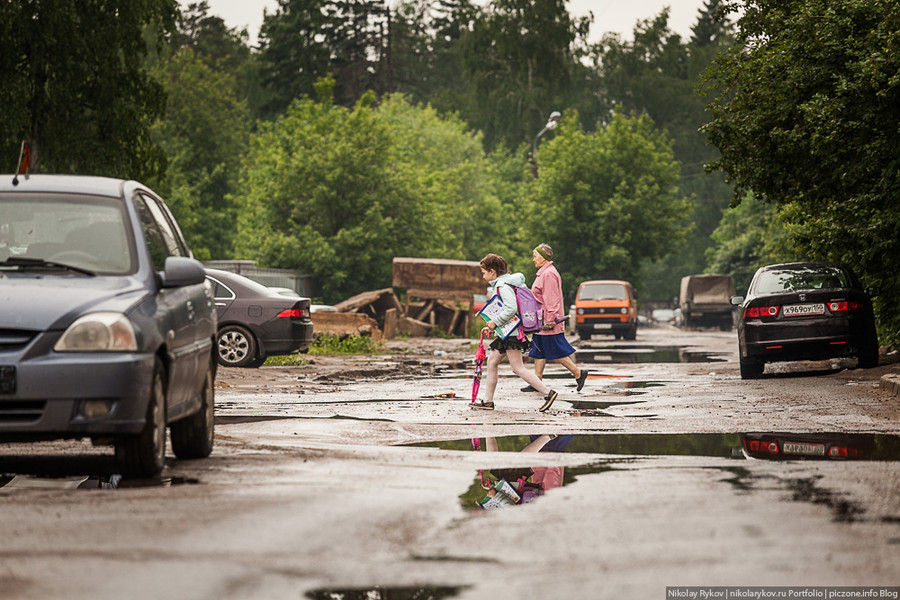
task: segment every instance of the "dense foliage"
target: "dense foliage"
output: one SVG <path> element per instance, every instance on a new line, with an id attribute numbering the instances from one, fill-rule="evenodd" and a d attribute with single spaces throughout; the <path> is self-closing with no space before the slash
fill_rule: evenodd
<path id="1" fill-rule="evenodd" d="M 680 196 L 677 189 L 679 166 L 673 159 L 670 140 L 654 128 L 649 116 L 631 117 L 617 113 L 609 124 L 592 133 L 583 132 L 574 117 L 565 119 L 556 138 L 542 147 L 539 157 L 540 175 L 530 186 L 533 213 L 536 218 L 529 223 L 534 238 L 550 244 L 559 260 L 559 268 L 569 282 L 592 278 L 637 279 L 643 260 L 659 260 L 690 231 L 686 216 L 690 214 L 691 205 L 688 199 Z"/>
<path id="2" fill-rule="evenodd" d="M 667 10 L 637 23 L 630 38 L 608 33 L 595 45 L 586 38 L 592 19 L 571 17 L 563 1 L 379 0 L 281 0 L 265 18 L 256 47 L 249 46 L 247 31 L 230 29 L 200 1 L 179 14 L 175 0 L 27 0 L 0 3 L 1 150 L 9 169 L 24 138 L 33 148 L 32 171 L 92 173 L 143 179 L 168 198 L 198 257 L 256 259 L 262 266 L 292 268 L 311 275 L 318 299 L 333 303 L 355 292 L 389 286 L 393 255 L 477 260 L 488 251 L 501 253 L 530 277 L 530 249 L 542 240 L 556 247 L 568 292 L 584 277 L 628 277 L 641 291 L 642 301 L 670 301 L 682 276 L 707 270 L 729 272 L 741 283 L 761 263 L 809 257 L 844 259 L 882 291 L 878 312 L 888 341 L 897 342 L 899 284 L 890 266 L 897 249 L 897 213 L 891 208 L 897 185 L 897 6 L 886 0 L 739 0 L 736 27 L 721 18 L 729 0 L 706 0 L 688 40 L 669 30 Z M 719 56 L 706 81 L 707 100 L 695 95 L 700 74 Z M 542 129 L 552 111 L 563 113 L 562 124 L 553 131 Z M 536 178 L 527 161 L 537 147 Z"/>
<path id="3" fill-rule="evenodd" d="M 146 180 L 164 171 L 165 155 L 151 141 L 149 130 L 154 120 L 163 114 L 166 97 L 160 84 L 149 77 L 144 61 L 148 53 L 148 39 L 158 46 L 167 32 L 174 30 L 177 11 L 176 0 L 25 0 L 0 2 L 0 115 L 0 154 L 4 159 L 4 169 L 13 169 L 23 139 L 30 144 L 32 171 L 105 175 Z"/>
<path id="4" fill-rule="evenodd" d="M 379 106 L 373 106 L 374 95 L 366 95 L 351 110 L 332 103 L 330 81 L 320 82 L 321 101 L 307 99 L 295 102 L 284 116 L 274 122 L 262 124 L 252 143 L 245 165 L 245 176 L 237 195 L 240 208 L 237 252 L 273 266 L 299 268 L 313 276 L 325 298 L 341 297 L 390 284 L 393 256 L 472 258 L 477 246 L 492 234 L 488 215 L 501 213 L 501 202 L 490 178 L 492 171 L 478 136 L 469 133 L 459 120 L 440 118 L 432 109 L 411 106 L 401 96 L 386 98 Z"/>
<path id="5" fill-rule="evenodd" d="M 722 156 L 711 165 L 725 172 L 735 186 L 735 204 L 751 189 L 762 200 L 776 203 L 803 257 L 845 261 L 861 274 L 866 283 L 882 288 L 876 306 L 885 341 L 895 344 L 900 340 L 900 283 L 894 258 L 900 254 L 900 214 L 896 209 L 900 185 L 897 152 L 900 142 L 897 114 L 900 98 L 900 5 L 890 0 L 747 0 L 740 18 L 738 44 L 717 59 L 707 82 L 715 97 L 711 105 L 713 118 L 706 131 Z"/>
<path id="6" fill-rule="evenodd" d="M 156 190 L 167 198 L 182 228 L 191 241 L 196 257 L 203 260 L 232 255 L 236 217 L 235 209 L 229 197 L 238 180 L 241 160 L 248 148 L 250 129 L 249 110 L 245 102 L 237 98 L 235 78 L 227 71 L 211 69 L 189 48 L 182 48 L 169 59 L 160 63 L 154 73 L 169 94 L 166 116 L 155 124 L 152 133 L 167 156 L 169 163 L 168 176 L 153 184 Z"/>

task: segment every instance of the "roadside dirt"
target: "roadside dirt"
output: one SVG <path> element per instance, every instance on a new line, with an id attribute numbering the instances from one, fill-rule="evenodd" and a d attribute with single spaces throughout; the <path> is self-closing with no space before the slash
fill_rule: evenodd
<path id="1" fill-rule="evenodd" d="M 454 369 L 463 370 L 474 366 L 475 343 L 470 339 L 410 338 L 405 340 L 393 340 L 384 342 L 384 353 L 365 355 L 304 355 L 305 364 L 297 366 L 250 369 L 219 367 L 215 387 L 222 389 L 265 387 L 271 386 L 274 381 L 302 381 L 308 384 L 332 384 L 403 379 L 431 378 L 442 372 Z"/>
<path id="2" fill-rule="evenodd" d="M 347 355 L 305 356 L 306 365 L 285 367 L 266 367 L 258 369 L 219 368 L 216 383 L 217 388 L 225 390 L 238 387 L 251 389 L 267 387 L 278 381 L 301 381 L 311 384 L 333 384 L 406 379 L 428 379 L 447 371 L 473 369 L 476 340 L 462 339 L 446 339 L 418 337 L 384 342 L 384 352 L 379 354 L 361 355 Z M 855 369 L 855 360 L 813 361 L 768 365 L 766 373 L 784 375 L 831 368 L 825 376 L 852 382 L 869 382 L 876 384 L 885 376 L 900 376 L 900 353 L 881 354 L 879 367 L 868 369 Z M 711 369 L 725 376 L 737 376 L 737 364 L 718 363 L 697 363 L 687 366 L 687 374 L 708 373 Z M 595 339 L 590 342 L 573 341 L 576 347 L 602 349 L 616 344 L 609 340 Z"/>

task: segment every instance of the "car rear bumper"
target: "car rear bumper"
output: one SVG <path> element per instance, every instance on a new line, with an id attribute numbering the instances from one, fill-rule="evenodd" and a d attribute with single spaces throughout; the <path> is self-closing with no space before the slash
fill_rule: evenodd
<path id="1" fill-rule="evenodd" d="M 314 326 L 311 322 L 301 322 L 299 323 L 292 323 L 290 327 L 276 332 L 270 330 L 265 337 L 262 337 L 260 343 L 266 356 L 287 354 L 291 354 L 307 350 L 312 343 Z"/>
<path id="2" fill-rule="evenodd" d="M 746 339 L 741 348 L 741 357 L 769 361 L 812 360 L 857 356 L 864 346 L 864 339 L 859 336 L 849 336 L 845 334 L 836 334 L 802 338 L 755 340 Z"/>
<path id="3" fill-rule="evenodd" d="M 0 394 L 0 441 L 25 441 L 31 439 L 51 439 L 107 436 L 138 433 L 144 425 L 154 364 L 154 356 L 141 354 L 100 353 L 80 354 L 57 354 L 15 364 L 14 391 Z M 104 416 L 90 416 L 85 413 L 85 403 L 90 401 L 95 405 L 108 406 L 110 411 Z M 0 365 L 11 365 L 0 356 Z"/>

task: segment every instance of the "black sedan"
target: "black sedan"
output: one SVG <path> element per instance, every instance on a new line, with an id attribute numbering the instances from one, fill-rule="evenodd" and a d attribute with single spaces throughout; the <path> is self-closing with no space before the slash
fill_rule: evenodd
<path id="1" fill-rule="evenodd" d="M 837 263 L 807 263 L 771 264 L 758 270 L 751 281 L 746 298 L 738 296 L 732 298 L 732 303 L 741 307 L 738 323 L 740 372 L 743 380 L 761 377 L 766 362 L 826 359 L 838 357 L 856 357 L 860 368 L 876 367 L 878 360 L 878 342 L 870 296 L 875 295 L 876 290 L 864 290 L 858 279 L 848 267 Z"/>
<path id="2" fill-rule="evenodd" d="M 198 458 L 210 455 L 213 445 L 215 311 L 202 265 L 194 259 L 171 212 L 157 195 L 137 182 L 95 177 L 36 175 L 15 180 L 11 174 L 0 176 L 0 304 L 4 307 L 0 314 L 0 442 L 30 442 L 42 440 L 88 438 L 98 444 L 113 443 L 121 473 L 133 476 L 154 476 L 164 468 L 167 425 L 176 457 Z"/>
<path id="3" fill-rule="evenodd" d="M 312 342 L 313 326 L 310 316 L 310 299 L 301 297 L 288 297 L 242 275 L 215 269 L 206 269 L 207 278 L 213 285 L 216 309 L 218 318 L 217 353 L 219 363 L 224 366 L 235 367 L 260 367 L 268 356 L 292 354 L 306 351 Z"/>

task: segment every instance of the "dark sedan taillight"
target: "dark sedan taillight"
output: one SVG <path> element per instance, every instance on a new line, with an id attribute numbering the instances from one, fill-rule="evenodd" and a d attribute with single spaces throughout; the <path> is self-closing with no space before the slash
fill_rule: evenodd
<path id="1" fill-rule="evenodd" d="M 749 452 L 758 453 L 763 453 L 775 455 L 779 454 L 779 448 L 776 442 L 772 441 L 748 440 L 744 440 L 745 447 Z"/>
<path id="2" fill-rule="evenodd" d="M 832 302 L 828 303 L 828 308 L 832 313 L 839 312 L 843 312 L 859 310 L 863 308 L 863 304 L 855 301 L 839 301 L 837 302 Z"/>
<path id="3" fill-rule="evenodd" d="M 287 309 L 278 314 L 277 317 L 282 318 L 288 318 L 303 319 L 308 317 L 310 315 L 306 309 L 298 308 L 290 308 L 292 309 Z"/>
<path id="4" fill-rule="evenodd" d="M 762 307 L 749 307 L 744 310 L 743 319 L 770 317 L 777 317 L 780 307 L 778 306 L 764 306 Z"/>
<path id="5" fill-rule="evenodd" d="M 830 447 L 828 451 L 828 456 L 831 458 L 861 458 L 862 454 L 858 448 L 847 446 L 840 446 L 836 445 Z"/>

